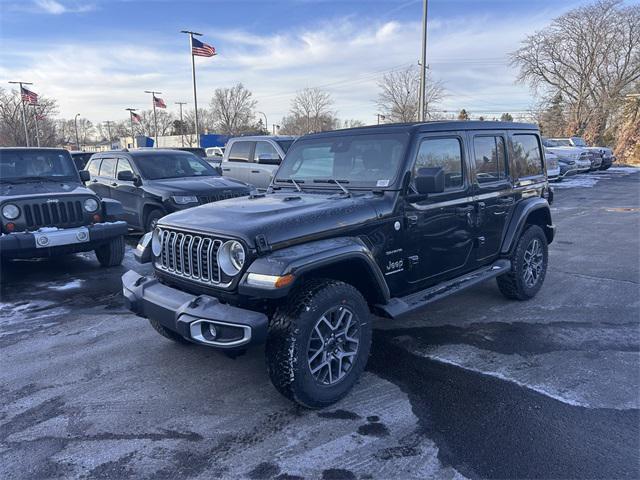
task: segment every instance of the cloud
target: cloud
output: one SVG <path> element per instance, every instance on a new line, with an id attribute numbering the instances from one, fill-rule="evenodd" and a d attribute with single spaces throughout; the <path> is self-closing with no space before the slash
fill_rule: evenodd
<path id="1" fill-rule="evenodd" d="M 57 15 L 68 13 L 82 13 L 92 11 L 95 9 L 95 5 L 91 4 L 82 4 L 78 3 L 70 4 L 64 4 L 56 0 L 35 0 L 36 12 Z"/>

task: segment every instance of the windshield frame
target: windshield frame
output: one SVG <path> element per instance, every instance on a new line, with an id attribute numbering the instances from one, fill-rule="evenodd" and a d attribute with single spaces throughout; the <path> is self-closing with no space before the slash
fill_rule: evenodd
<path id="1" fill-rule="evenodd" d="M 375 185 L 373 181 L 367 181 L 371 184 L 365 185 L 342 174 L 339 178 L 315 177 L 299 177 L 293 174 L 293 179 L 305 190 L 343 190 L 335 182 L 336 180 L 350 191 L 357 190 L 371 191 L 390 190 L 397 190 L 399 182 L 403 175 L 405 167 L 407 153 L 411 147 L 411 133 L 406 131 L 387 132 L 363 131 L 365 132 L 344 131 L 298 138 L 291 146 L 281 163 L 273 179 L 272 186 L 276 188 L 285 187 L 294 188 L 290 178 L 281 176 L 283 168 L 286 164 L 291 153 L 306 146 L 346 137 L 356 138 L 375 137 L 397 138 L 402 144 L 402 149 L 399 154 L 393 177 L 388 179 L 388 184 L 384 187 Z"/>
<path id="2" fill-rule="evenodd" d="M 132 160 L 142 179 L 150 181 L 169 180 L 183 178 L 187 178 L 191 179 L 196 178 L 209 178 L 211 177 L 220 178 L 221 176 L 219 172 L 209 164 L 206 160 L 195 154 L 184 150 L 175 150 L 168 152 L 146 152 L 143 154 L 131 155 Z M 211 175 L 190 175 L 186 176 L 182 175 L 178 176 L 160 177 L 156 178 L 149 176 L 143 165 L 144 161 L 148 161 L 148 159 L 154 155 L 169 156 L 176 156 L 193 157 L 201 164 L 205 166 L 207 170 L 211 172 Z"/>
<path id="3" fill-rule="evenodd" d="M 4 153 L 16 154 L 21 158 L 26 154 L 34 154 L 40 152 L 45 154 L 60 155 L 66 159 L 67 166 L 70 170 L 69 175 L 27 175 L 11 177 L 0 175 L 0 183 L 25 183 L 36 182 L 40 179 L 43 181 L 48 181 L 64 183 L 67 182 L 82 183 L 75 163 L 69 151 L 62 149 L 36 148 L 2 148 L 0 151 L 0 156 Z"/>
<path id="4" fill-rule="evenodd" d="M 571 137 L 571 140 L 574 146 L 583 148 L 588 147 L 588 146 L 585 140 L 581 137 Z"/>

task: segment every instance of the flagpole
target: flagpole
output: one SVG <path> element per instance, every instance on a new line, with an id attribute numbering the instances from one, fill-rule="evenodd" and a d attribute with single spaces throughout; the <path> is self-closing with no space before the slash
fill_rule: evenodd
<path id="1" fill-rule="evenodd" d="M 38 119 L 37 106 L 40 106 L 36 104 L 32 104 L 34 112 L 35 130 L 36 137 L 37 147 L 40 147 L 39 129 L 38 126 Z"/>
<path id="2" fill-rule="evenodd" d="M 153 114 L 154 118 L 155 138 L 155 148 L 158 148 L 158 130 L 157 126 L 156 107 L 156 99 L 155 95 L 158 94 L 158 95 L 162 94 L 162 92 L 150 91 L 145 91 L 145 93 L 149 93 L 152 94 Z"/>
<path id="3" fill-rule="evenodd" d="M 23 89 L 23 85 L 32 85 L 33 83 L 28 82 L 12 81 L 7 82 L 13 84 L 18 84 L 20 89 L 19 93 L 22 106 L 22 113 L 24 129 L 25 135 L 26 147 L 30 147 L 27 124 L 25 103 L 22 96 Z"/>
<path id="4" fill-rule="evenodd" d="M 130 125 L 132 136 L 132 148 L 135 148 L 135 135 L 133 123 L 133 112 L 137 109 L 129 108 L 124 109 L 130 112 Z"/>
<path id="5" fill-rule="evenodd" d="M 202 34 L 197 32 L 183 30 L 181 33 L 189 34 L 190 42 L 190 51 L 192 67 L 193 94 L 194 96 L 195 120 L 195 127 L 196 139 L 197 147 L 200 147 L 199 126 L 197 99 L 196 77 L 195 68 L 195 61 L 193 53 L 193 35 L 202 36 Z"/>
<path id="6" fill-rule="evenodd" d="M 181 146 L 184 147 L 184 134 L 183 113 L 183 105 L 186 105 L 186 102 L 174 102 L 174 103 L 179 105 L 180 113 L 180 122 L 181 142 Z"/>

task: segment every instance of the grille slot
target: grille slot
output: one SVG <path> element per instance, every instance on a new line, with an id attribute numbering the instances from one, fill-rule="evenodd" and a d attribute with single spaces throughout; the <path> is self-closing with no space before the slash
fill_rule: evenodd
<path id="1" fill-rule="evenodd" d="M 25 220 L 28 229 L 35 229 L 43 227 L 66 227 L 79 226 L 84 223 L 82 205 L 80 200 L 74 200 L 72 201 L 44 202 L 34 203 L 29 203 L 21 205 L 24 212 Z"/>
<path id="2" fill-rule="evenodd" d="M 164 229 L 160 229 L 161 252 L 156 261 L 156 267 L 163 271 L 179 277 L 185 278 L 207 284 L 215 285 L 220 284 L 221 273 L 217 263 L 217 252 L 223 242 L 219 239 L 204 236 Z"/>

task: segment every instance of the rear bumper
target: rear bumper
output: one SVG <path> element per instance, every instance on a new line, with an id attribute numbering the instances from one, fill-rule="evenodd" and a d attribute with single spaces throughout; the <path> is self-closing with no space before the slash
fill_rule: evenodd
<path id="1" fill-rule="evenodd" d="M 7 258 L 27 258 L 44 257 L 93 250 L 112 239 L 126 234 L 128 229 L 126 222 L 122 221 L 100 223 L 82 227 L 63 229 L 40 229 L 34 232 L 3 234 L 0 238 L 0 256 Z"/>
<path id="2" fill-rule="evenodd" d="M 265 314 L 221 303 L 217 298 L 206 295 L 193 295 L 162 284 L 155 278 L 142 276 L 133 271 L 129 271 L 122 276 L 123 293 L 127 307 L 138 316 L 155 320 L 168 329 L 191 341 L 221 349 L 230 349 L 263 343 L 267 337 L 268 319 Z"/>

